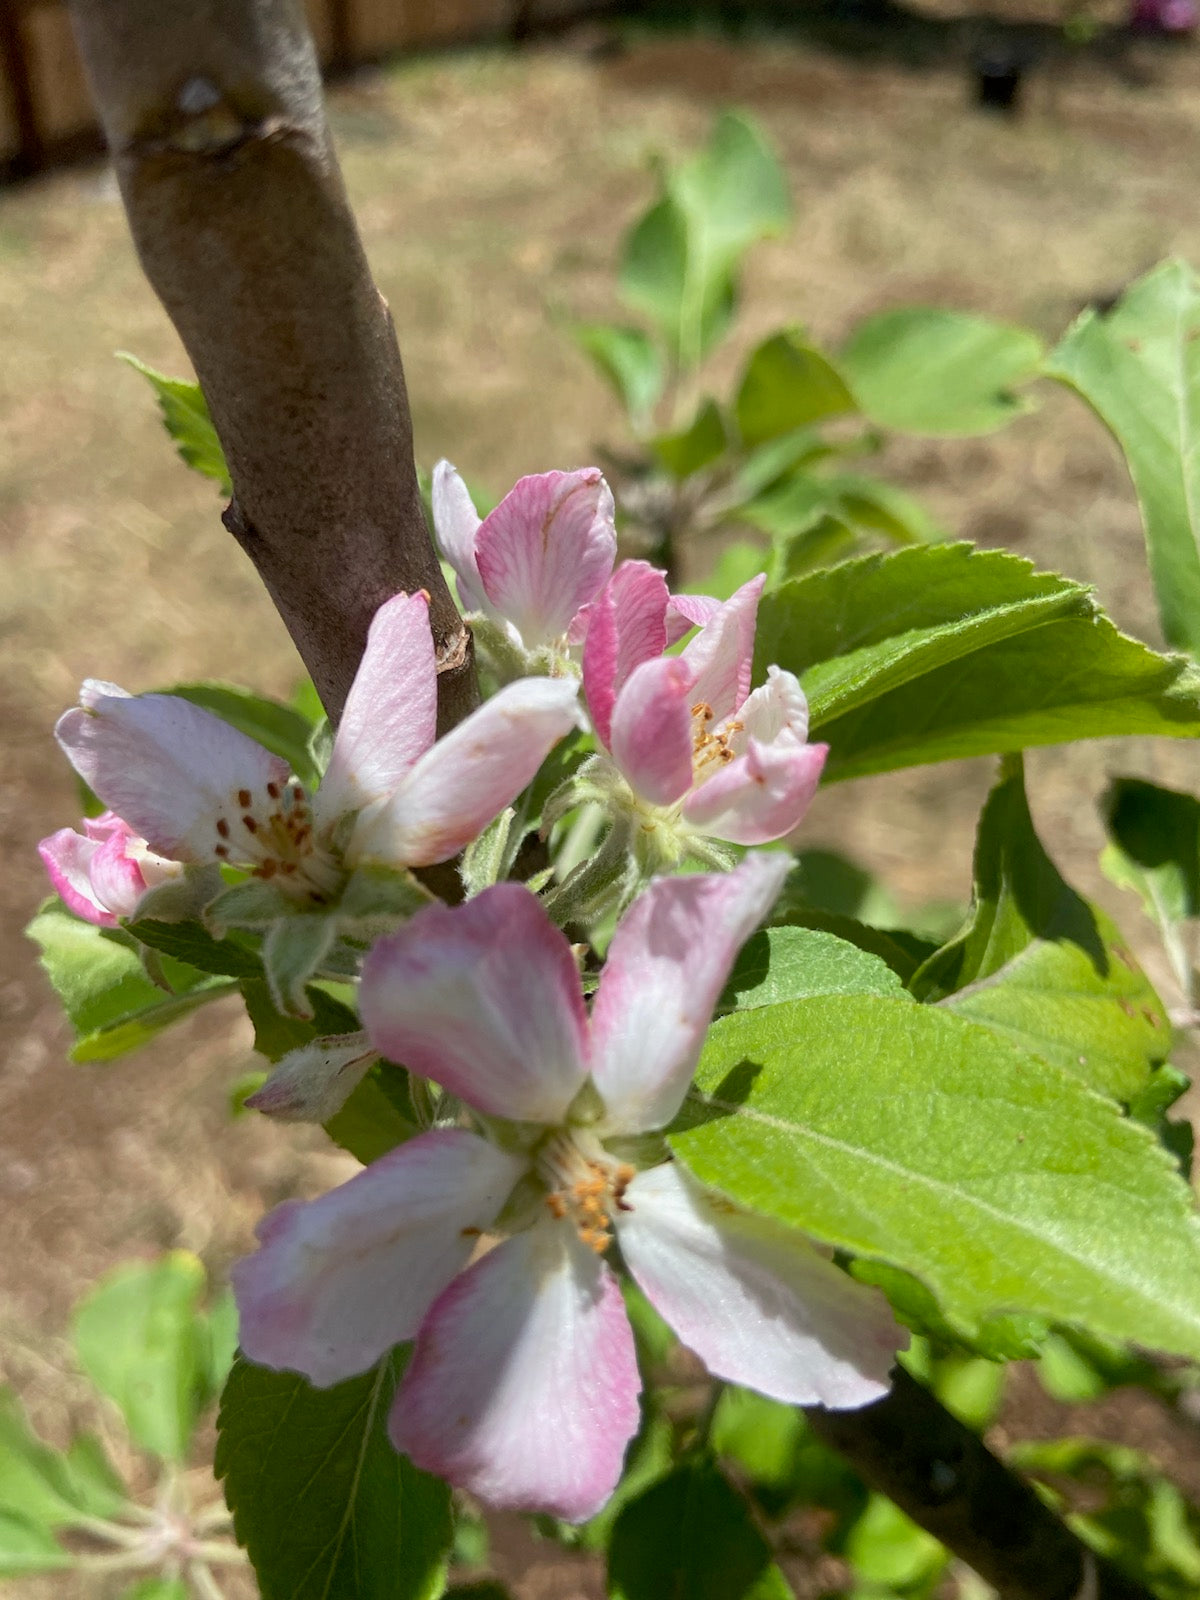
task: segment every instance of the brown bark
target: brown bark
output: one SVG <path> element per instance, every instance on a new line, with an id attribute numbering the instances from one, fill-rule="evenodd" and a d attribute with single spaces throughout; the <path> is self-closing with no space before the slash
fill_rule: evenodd
<path id="1" fill-rule="evenodd" d="M 183 339 L 205 393 L 229 466 L 235 494 L 224 520 L 260 572 L 333 719 L 343 706 L 375 608 L 398 590 L 427 589 L 441 673 L 439 704 L 443 729 L 458 721 L 476 701 L 469 637 L 452 602 L 425 528 L 412 453 L 411 422 L 400 356 L 388 309 L 372 283 L 325 120 L 318 66 L 301 7 L 292 0 L 71 0 L 72 14 L 142 265 Z"/>

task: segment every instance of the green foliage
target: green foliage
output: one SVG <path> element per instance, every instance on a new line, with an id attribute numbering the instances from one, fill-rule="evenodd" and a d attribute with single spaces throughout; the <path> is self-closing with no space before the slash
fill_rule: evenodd
<path id="1" fill-rule="evenodd" d="M 651 448 L 661 464 L 672 477 L 683 480 L 709 466 L 723 454 L 727 445 L 725 425 L 720 409 L 713 400 L 708 399 L 701 406 L 691 424 L 685 430 L 660 436 L 651 441 Z"/>
<path id="2" fill-rule="evenodd" d="M 164 955 L 157 965 L 158 983 L 148 975 L 134 940 L 120 929 L 103 929 L 75 917 L 57 899 L 46 901 L 25 931 L 40 949 L 40 961 L 65 1009 L 75 1035 L 70 1059 L 79 1062 L 107 1061 L 142 1046 L 167 1027 L 212 1000 L 237 992 L 234 983 Z"/>
<path id="3" fill-rule="evenodd" d="M 804 427 L 856 410 L 855 400 L 840 373 L 822 353 L 808 342 L 799 329 L 789 329 L 771 336 L 756 348 L 747 364 L 736 396 L 735 415 L 742 442 L 747 448 L 757 446 Z"/>
<path id="4" fill-rule="evenodd" d="M 367 1373 L 331 1388 L 315 1389 L 298 1375 L 259 1368 L 239 1358 L 222 1398 L 215 1471 L 224 1483 L 236 1530 L 255 1567 L 263 1600 L 323 1600 L 332 1595 L 354 1596 L 356 1600 L 432 1600 L 442 1592 L 452 1539 L 449 1489 L 416 1469 L 393 1449 L 386 1432 L 387 1417 L 402 1365 L 394 1354 Z"/>
<path id="5" fill-rule="evenodd" d="M 307 786 L 314 786 L 319 776 L 312 754 L 314 723 L 297 708 L 251 692 L 239 686 L 215 681 L 203 681 L 175 685 L 159 692 L 178 696 L 213 713 L 287 762 L 295 775 Z"/>
<path id="6" fill-rule="evenodd" d="M 1186 1355 L 1200 1354 L 1200 1233 L 1188 1190 L 1150 1134 L 1071 1078 L 953 1012 L 886 995 L 829 995 L 728 1015 L 711 1028 L 692 1095 L 678 1120 L 670 1142 L 703 1181 L 749 1208 L 778 1218 L 835 1247 L 912 1273 L 932 1291 L 949 1323 L 970 1335 L 991 1314 L 1019 1311 Z"/>
<path id="7" fill-rule="evenodd" d="M 122 1487 L 96 1440 L 82 1435 L 72 1452 L 66 1456 L 44 1444 L 31 1430 L 16 1395 L 6 1388 L 0 1388 L 0 1514 L 46 1529 L 73 1525 L 82 1517 L 111 1515 L 125 1500 Z"/>
<path id="8" fill-rule="evenodd" d="M 801 926 L 787 925 L 761 929 L 742 948 L 718 1005 L 717 1012 L 753 1009 L 820 994 L 903 993 L 903 986 L 898 976 L 881 958 L 829 932 Z"/>
<path id="9" fill-rule="evenodd" d="M 0 1577 L 18 1577 L 65 1568 L 71 1566 L 71 1558 L 46 1527 L 0 1510 Z"/>
<path id="10" fill-rule="evenodd" d="M 981 817 L 975 856 L 975 899 L 970 922 L 961 934 L 923 965 L 912 986 L 920 998 L 940 1000 L 956 1012 L 983 1023 L 1106 1094 L 1128 1102 L 1146 1086 L 1152 1067 L 1170 1051 L 1171 1030 L 1161 1003 L 1112 921 L 1065 884 L 1036 834 L 1026 798 L 1020 757 L 1009 757 Z"/>
<path id="11" fill-rule="evenodd" d="M 758 130 L 744 118 L 728 112 L 718 119 L 706 150 L 663 176 L 661 198 L 643 217 L 627 239 L 620 277 L 621 292 L 629 305 L 650 317 L 664 338 L 673 360 L 682 367 L 695 367 L 726 327 L 735 302 L 738 267 L 744 252 L 759 239 L 784 229 L 791 215 L 783 174 Z"/>
<path id="12" fill-rule="evenodd" d="M 1041 1481 L 1057 1501 L 1068 1506 L 1084 1501 L 1089 1509 L 1068 1515 L 1068 1522 L 1092 1548 L 1113 1561 L 1162 1600 L 1193 1600 L 1200 1587 L 1200 1513 L 1146 1456 L 1136 1450 L 1089 1439 L 1067 1439 L 1045 1443 L 1021 1444 L 1011 1454 L 1015 1464 Z"/>
<path id="13" fill-rule="evenodd" d="M 756 644 L 756 671 L 761 676 L 771 661 L 798 674 L 809 697 L 813 729 L 832 746 L 825 775 L 833 781 L 904 766 L 1090 737 L 1138 733 L 1196 737 L 1200 732 L 1200 671 L 1177 658 L 1165 658 L 1120 633 L 1099 613 L 1087 591 L 1011 555 L 944 545 L 870 556 L 789 582 L 763 598 Z"/>
<path id="14" fill-rule="evenodd" d="M 1106 869 L 1121 886 L 1133 888 L 1142 895 L 1148 914 L 1161 923 L 1171 924 L 1200 916 L 1200 801 L 1194 795 L 1167 789 L 1139 778 L 1121 777 L 1113 779 L 1105 799 L 1105 821 L 1111 844 Z"/>
<path id="15" fill-rule="evenodd" d="M 149 1263 L 127 1263 L 104 1277 L 75 1308 L 74 1335 L 79 1362 L 93 1383 L 119 1407 L 132 1439 L 144 1449 L 168 1461 L 184 1460 L 200 1413 L 215 1395 L 212 1331 L 200 1308 L 205 1286 L 204 1268 L 192 1254 L 175 1250 Z"/>
<path id="16" fill-rule="evenodd" d="M 909 1595 L 931 1593 L 948 1564 L 948 1553 L 938 1541 L 919 1527 L 896 1506 L 882 1495 L 873 1494 L 862 1514 L 850 1530 L 843 1551 L 858 1576 L 870 1583 L 884 1585 Z"/>
<path id="17" fill-rule="evenodd" d="M 1129 287 L 1111 311 L 1085 310 L 1050 356 L 1045 371 L 1079 392 L 1115 436 L 1125 455 L 1142 513 L 1150 567 L 1165 635 L 1171 645 L 1200 655 L 1200 282 L 1189 264 L 1168 259 Z"/>
<path id="18" fill-rule="evenodd" d="M 662 393 L 665 381 L 664 365 L 659 350 L 646 333 L 640 329 L 603 324 L 576 324 L 571 331 L 578 345 L 591 359 L 622 401 L 634 426 L 639 428 L 645 425 Z"/>
<path id="19" fill-rule="evenodd" d="M 187 1584 L 182 1578 L 173 1578 L 157 1576 L 145 1579 L 124 1592 L 120 1600 L 190 1600 Z"/>
<path id="20" fill-rule="evenodd" d="M 792 1591 L 772 1559 L 769 1545 L 753 1523 L 746 1504 L 713 1464 L 705 1460 L 690 1460 L 654 1484 L 624 1508 L 614 1526 L 609 1548 L 608 1591 L 613 1600 L 660 1600 L 669 1594 L 676 1600 L 786 1600 Z"/>
<path id="21" fill-rule="evenodd" d="M 858 325 L 839 354 L 839 364 L 864 414 L 881 426 L 918 434 L 980 434 L 1002 427 L 1030 405 L 1016 388 L 1036 377 L 1043 350 L 1033 332 L 986 318 L 943 309 L 914 307 L 879 313 Z"/>
<path id="22" fill-rule="evenodd" d="M 185 463 L 199 473 L 216 481 L 224 496 L 232 494 L 232 486 L 222 449 L 210 417 L 206 401 L 198 383 L 167 377 L 128 352 L 118 352 L 118 356 L 149 381 L 157 396 L 165 428 L 175 443 L 179 454 Z"/>

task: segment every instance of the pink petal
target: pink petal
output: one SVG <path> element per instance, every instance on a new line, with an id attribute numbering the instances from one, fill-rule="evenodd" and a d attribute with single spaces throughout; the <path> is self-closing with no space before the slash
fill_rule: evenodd
<path id="1" fill-rule="evenodd" d="M 88 682 L 81 693 L 82 706 L 67 712 L 58 722 L 54 734 L 78 773 L 99 797 L 147 841 L 153 851 L 179 861 L 210 861 L 220 840 L 215 830 L 219 816 L 237 816 L 247 808 L 238 795 L 248 790 L 253 804 L 272 806 L 266 797 L 267 784 L 285 785 L 290 772 L 286 763 L 211 713 L 178 696 L 109 694 L 110 686 Z"/>
<path id="2" fill-rule="evenodd" d="M 90 839 L 102 841 L 118 834 L 127 837 L 136 837 L 126 823 L 110 809 L 97 816 L 83 819 L 84 834 Z"/>
<path id="3" fill-rule="evenodd" d="M 373 859 L 418 867 L 446 860 L 458 853 L 531 782 L 552 746 L 579 723 L 578 686 L 574 679 L 524 678 L 505 686 L 431 748 L 412 767 L 391 799 L 361 816 L 347 855 L 354 861 Z"/>
<path id="4" fill-rule="evenodd" d="M 460 602 L 467 612 L 491 611 L 485 599 L 476 561 L 475 543 L 480 521 L 465 484 L 455 468 L 445 459 L 435 465 L 432 476 L 431 503 L 436 539 L 441 551 L 456 573 Z"/>
<path id="5" fill-rule="evenodd" d="M 65 828 L 40 841 L 37 848 L 54 890 L 73 913 L 89 922 L 102 927 L 117 927 L 119 919 L 99 898 L 91 883 L 90 864 L 100 846 L 96 840 L 85 837 L 69 828 Z"/>
<path id="6" fill-rule="evenodd" d="M 693 703 L 702 702 L 710 707 L 718 724 L 736 712 L 749 693 L 753 660 L 758 602 L 765 583 L 765 575 L 759 574 L 744 585 L 718 609 L 684 651 L 681 659 L 688 663 L 694 677 Z"/>
<path id="7" fill-rule="evenodd" d="M 114 832 L 99 844 L 91 860 L 89 869 L 93 891 L 100 902 L 120 917 L 132 917 L 143 894 L 151 884 L 145 869 L 147 864 L 136 852 L 144 847 L 142 841 L 130 832 Z M 164 877 L 182 870 L 172 863 L 163 863 L 169 872 L 152 874 L 159 883 Z M 157 863 L 159 858 L 151 856 L 150 861 Z"/>
<path id="8" fill-rule="evenodd" d="M 616 548 L 613 497 L 600 471 L 593 467 L 567 473 L 553 472 L 522 478 L 482 523 L 475 538 L 476 561 L 484 590 L 493 607 L 516 627 L 527 650 L 562 638 L 578 610 L 596 596 L 612 569 Z"/>
<path id="9" fill-rule="evenodd" d="M 543 1222 L 499 1246 L 454 1281 L 435 1303 L 421 1330 L 389 1420 L 392 1441 L 418 1465 L 493 1506 L 544 1512 L 578 1523 L 594 1515 L 610 1497 L 620 1476 L 625 1448 L 638 1426 L 640 1385 L 632 1336 L 618 1285 L 608 1268 L 563 1223 Z"/>
<path id="10" fill-rule="evenodd" d="M 864 1405 L 886 1393 L 896 1353 L 907 1346 L 909 1335 L 895 1324 L 883 1295 L 849 1278 L 799 1232 L 741 1211 L 671 1163 L 639 1174 L 628 1187 L 616 1227 L 626 1264 L 651 1303 L 712 1374 L 790 1404 L 850 1408 Z"/>
<path id="11" fill-rule="evenodd" d="M 583 656 L 583 681 L 588 707 L 597 736 L 607 748 L 610 742 L 611 721 L 616 698 L 632 671 L 641 663 L 661 656 L 668 643 L 665 622 L 668 594 L 664 575 L 643 561 L 623 561 L 589 610 Z"/>
<path id="12" fill-rule="evenodd" d="M 675 594 L 670 596 L 666 617 L 667 637 L 668 646 L 676 642 L 694 627 L 703 627 L 707 625 L 722 605 L 721 601 L 712 597 L 689 594 Z"/>
<path id="13" fill-rule="evenodd" d="M 340 1187 L 311 1202 L 286 1201 L 259 1223 L 259 1251 L 235 1264 L 232 1274 L 239 1310 L 241 1346 L 250 1359 L 270 1368 L 301 1371 L 317 1386 L 328 1386 L 369 1368 L 391 1347 L 414 1336 L 431 1303 L 471 1256 L 481 1231 L 490 1226 L 524 1169 L 524 1163 L 465 1130 L 429 1131 L 388 1153 Z"/>
<path id="14" fill-rule="evenodd" d="M 737 720 L 742 726 L 747 737 L 765 743 L 771 743 L 785 732 L 802 744 L 807 738 L 809 721 L 808 702 L 798 680 L 792 673 L 771 664 L 767 670 L 767 682 L 756 689 L 744 700 L 737 713 Z"/>
<path id="15" fill-rule="evenodd" d="M 330 763 L 313 803 L 320 824 L 329 826 L 341 816 L 359 810 L 393 793 L 410 767 L 432 744 L 435 738 L 437 685 L 434 645 L 428 618 L 428 596 L 422 591 L 410 596 L 398 595 L 381 606 L 372 620 L 365 649 L 336 735 Z"/>
<path id="16" fill-rule="evenodd" d="M 686 875 L 656 880 L 634 903 L 614 934 L 590 1017 L 590 1064 L 592 1077 L 607 1109 L 606 1131 L 641 1132 L 667 1125 L 678 1110 L 690 1081 L 716 1001 L 740 948 L 775 901 L 792 861 L 785 853 L 751 855 L 731 873 Z"/>
<path id="17" fill-rule="evenodd" d="M 579 976 L 566 937 L 555 928 L 535 897 L 520 884 L 504 882 L 453 908 L 437 905 L 418 912 L 401 930 L 377 942 L 365 960 L 359 996 L 360 1013 L 368 1035 L 382 1055 L 434 1080 L 481 1111 L 515 1120 L 550 1123 L 560 1122 L 585 1077 L 585 1020 Z"/>
<path id="18" fill-rule="evenodd" d="M 693 744 L 691 707 L 694 701 L 692 672 L 682 658 L 662 657 L 637 666 L 618 697 L 612 719 L 610 749 L 614 760 L 637 795 L 652 804 L 669 805 L 679 800 L 691 787 L 693 776 Z"/>
<path id="19" fill-rule="evenodd" d="M 762 744 L 753 739 L 746 753 L 720 769 L 687 796 L 682 813 L 685 821 L 701 832 L 731 843 L 752 846 L 771 842 L 787 836 L 799 824 L 815 795 L 829 747 L 824 744 L 797 744 L 785 738 L 774 744 Z"/>

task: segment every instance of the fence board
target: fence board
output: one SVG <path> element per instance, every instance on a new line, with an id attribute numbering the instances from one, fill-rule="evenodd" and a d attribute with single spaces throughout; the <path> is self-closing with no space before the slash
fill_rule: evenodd
<path id="1" fill-rule="evenodd" d="M 0 0 L 0 178 L 32 171 L 47 162 L 98 145 L 99 137 L 63 0 Z M 561 21 L 599 9 L 595 0 L 463 0 L 304 0 L 321 62 L 334 71 L 409 49 L 443 46 L 506 34 L 517 26 Z"/>

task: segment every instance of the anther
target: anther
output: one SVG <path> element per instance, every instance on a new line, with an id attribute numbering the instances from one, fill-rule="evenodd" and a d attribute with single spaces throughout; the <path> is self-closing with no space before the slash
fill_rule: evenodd
<path id="1" fill-rule="evenodd" d="M 239 807 L 244 810 L 250 806 L 252 797 L 251 792 L 247 789 L 243 788 L 238 791 L 237 799 Z"/>

